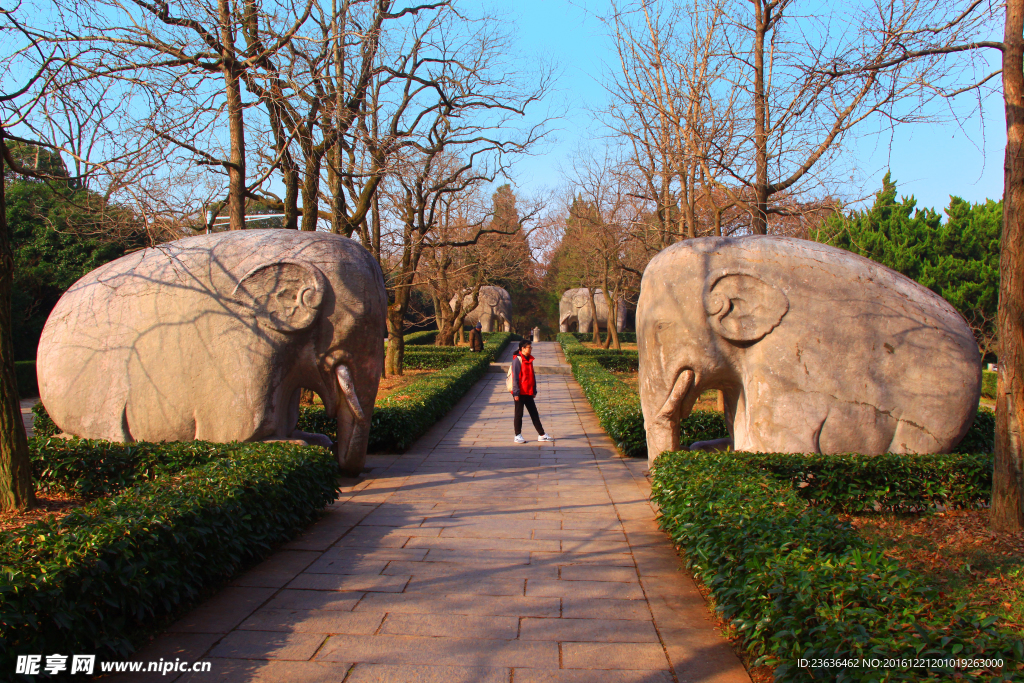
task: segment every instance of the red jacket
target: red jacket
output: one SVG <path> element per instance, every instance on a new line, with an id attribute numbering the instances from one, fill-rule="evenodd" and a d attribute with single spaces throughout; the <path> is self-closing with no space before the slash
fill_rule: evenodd
<path id="1" fill-rule="evenodd" d="M 536 396 L 537 390 L 533 364 L 534 359 L 532 355 L 528 358 L 524 358 L 517 352 L 513 357 L 512 365 L 513 373 L 513 386 L 512 395 L 515 396 L 523 395 L 528 396 Z"/>

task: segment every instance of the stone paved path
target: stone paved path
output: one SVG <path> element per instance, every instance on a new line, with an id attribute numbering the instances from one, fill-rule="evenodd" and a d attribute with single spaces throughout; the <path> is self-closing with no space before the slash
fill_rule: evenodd
<path id="1" fill-rule="evenodd" d="M 31 438 L 34 434 L 33 428 L 34 420 L 34 415 L 32 412 L 32 407 L 40 400 L 36 397 L 31 398 L 22 398 L 20 401 L 20 407 L 23 423 L 28 437 Z"/>
<path id="2" fill-rule="evenodd" d="M 619 458 L 571 375 L 540 375 L 538 404 L 546 430 L 558 439 L 552 444 L 512 443 L 512 402 L 504 390 L 504 375 L 488 373 L 441 423 L 402 456 L 371 456 L 372 473 L 345 490 L 320 522 L 201 606 L 137 654 L 137 660 L 212 659 L 212 673 L 182 675 L 178 681 L 366 682 L 645 682 L 750 682 L 732 649 L 710 624 L 702 598 L 684 573 L 666 536 L 656 528 L 643 461 Z M 535 345 L 539 363 L 564 363 L 554 342 Z M 176 680 L 171 675 L 131 676 L 131 681 Z M 523 436 L 536 439 L 528 420 Z"/>

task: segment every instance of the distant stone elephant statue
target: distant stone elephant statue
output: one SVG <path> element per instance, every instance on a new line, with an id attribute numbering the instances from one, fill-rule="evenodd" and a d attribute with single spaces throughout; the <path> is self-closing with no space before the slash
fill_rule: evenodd
<path id="1" fill-rule="evenodd" d="M 365 460 L 370 422 L 383 365 L 387 298 L 381 270 L 369 253 L 352 240 L 330 234 L 284 230 L 244 230 L 188 238 L 133 253 L 98 268 L 79 280 L 62 296 L 46 322 L 38 348 L 37 370 L 41 399 L 52 419 L 66 434 L 120 442 L 209 440 L 216 442 L 288 440 L 331 446 L 329 437 L 297 431 L 301 388 L 319 393 L 329 414 L 338 416 L 337 458 L 345 471 L 360 472 Z"/>
<path id="2" fill-rule="evenodd" d="M 576 324 L 578 333 L 591 333 L 593 315 L 590 305 L 590 290 L 586 288 L 569 289 L 563 293 L 559 303 L 559 332 L 570 332 L 572 324 Z M 596 288 L 593 296 L 597 317 L 598 329 L 608 330 L 609 308 L 602 289 Z M 616 331 L 621 333 L 624 329 L 627 315 L 627 307 L 624 300 L 620 295 L 617 302 Z"/>
<path id="3" fill-rule="evenodd" d="M 923 286 L 868 259 L 825 245 L 792 238 L 754 236 L 738 238 L 702 238 L 678 243 L 657 254 L 644 271 L 637 313 L 640 394 L 650 459 L 681 446 L 679 426 L 703 391 L 716 388 L 724 392 L 727 420 L 736 451 L 807 453 L 938 453 L 952 450 L 972 425 L 981 390 L 981 359 L 973 334 L 961 315 L 947 302 Z"/>
<path id="4" fill-rule="evenodd" d="M 480 288 L 478 295 L 478 305 L 465 316 L 464 323 L 474 327 L 477 322 L 481 323 L 482 332 L 511 331 L 512 303 L 510 295 L 504 288 L 489 285 L 485 285 Z M 467 307 L 472 305 L 472 294 L 466 294 L 463 301 L 463 306 Z M 458 299 L 453 298 L 450 305 L 454 306 Z"/>

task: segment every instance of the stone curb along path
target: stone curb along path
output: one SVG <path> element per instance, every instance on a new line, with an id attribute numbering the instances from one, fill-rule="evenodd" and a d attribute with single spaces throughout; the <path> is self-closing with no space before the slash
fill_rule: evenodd
<path id="1" fill-rule="evenodd" d="M 252 681 L 318 683 L 415 682 L 750 683 L 733 649 L 710 622 L 703 598 L 681 565 L 669 538 L 657 528 L 644 461 L 620 457 L 571 375 L 538 373 L 538 408 L 554 443 L 538 443 L 529 420 L 524 428 L 525 445 L 512 443 L 512 402 L 504 389 L 504 376 L 487 373 L 452 411 L 405 454 L 370 456 L 371 473 L 343 490 L 324 518 L 178 622 L 135 655 L 135 661 L 211 661 L 211 673 L 116 675 L 107 681 Z M 538 365 L 565 366 L 558 347 L 552 342 L 534 344 Z"/>

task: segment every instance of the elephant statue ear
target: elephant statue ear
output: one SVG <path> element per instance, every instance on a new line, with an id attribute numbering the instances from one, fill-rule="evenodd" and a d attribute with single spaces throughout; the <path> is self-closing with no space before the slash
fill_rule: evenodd
<path id="1" fill-rule="evenodd" d="M 589 306 L 589 297 L 586 293 L 579 292 L 572 297 L 573 305 L 579 308 L 581 308 Z"/>
<path id="2" fill-rule="evenodd" d="M 244 276 L 233 291 L 233 298 L 250 308 L 261 325 L 267 328 L 287 333 L 299 332 L 311 326 L 317 317 L 327 286 L 326 278 L 317 267 L 302 261 L 282 261 L 256 267 Z"/>
<path id="3" fill-rule="evenodd" d="M 734 342 L 757 342 L 777 327 L 789 309 L 789 300 L 780 289 L 749 273 L 730 271 L 720 271 L 707 278 L 704 290 L 703 302 L 710 326 L 721 337 Z"/>

